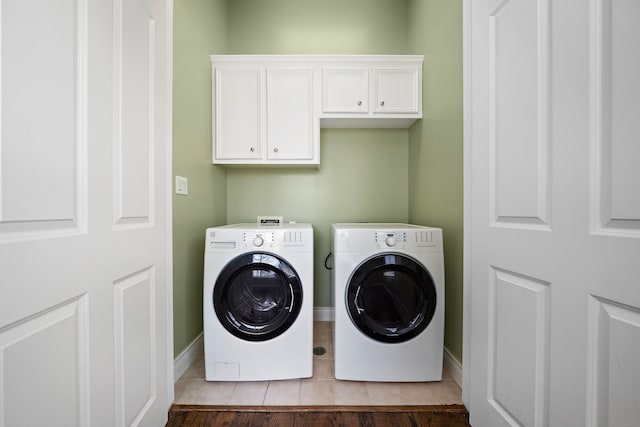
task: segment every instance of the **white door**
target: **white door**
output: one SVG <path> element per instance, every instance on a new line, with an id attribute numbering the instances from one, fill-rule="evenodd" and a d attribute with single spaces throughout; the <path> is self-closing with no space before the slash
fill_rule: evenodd
<path id="1" fill-rule="evenodd" d="M 640 0 L 465 0 L 466 207 L 465 366 L 464 398 L 474 427 L 519 426 L 637 426 L 640 419 L 640 212 L 640 32 Z"/>
<path id="2" fill-rule="evenodd" d="M 0 5 L 0 112 L 0 426 L 85 426 L 164 425 L 171 396 L 168 382 L 171 357 L 169 303 L 170 234 L 169 197 L 171 1 L 133 0 L 1 0 Z"/>

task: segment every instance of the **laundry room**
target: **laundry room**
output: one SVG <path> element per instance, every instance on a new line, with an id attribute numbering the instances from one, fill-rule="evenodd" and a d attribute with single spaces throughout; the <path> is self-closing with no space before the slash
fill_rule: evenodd
<path id="1" fill-rule="evenodd" d="M 173 195 L 174 293 L 174 355 L 179 358 L 202 336 L 203 272 L 205 228 L 237 223 L 255 222 L 259 215 L 281 215 L 285 220 L 312 224 L 314 231 L 314 316 L 327 319 L 332 317 L 331 272 L 331 224 L 341 222 L 408 223 L 441 228 L 443 234 L 445 277 L 444 335 L 445 352 L 454 364 L 462 360 L 463 179 L 462 130 L 462 2 L 448 0 L 175 0 L 174 8 L 173 174 L 188 178 L 188 195 Z M 422 73 L 422 118 L 407 128 L 323 128 L 320 132 L 320 167 L 301 167 L 225 166 L 212 164 L 211 56 L 218 55 L 425 55 Z"/>

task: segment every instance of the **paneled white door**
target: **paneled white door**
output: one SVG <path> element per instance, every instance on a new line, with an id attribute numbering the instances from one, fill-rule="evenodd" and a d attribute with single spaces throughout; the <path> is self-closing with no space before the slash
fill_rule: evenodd
<path id="1" fill-rule="evenodd" d="M 169 290 L 170 249 L 169 179 L 170 167 L 171 1 L 163 0 L 1 0 L 0 9 L 0 426 L 95 426 L 164 425 L 171 396 L 168 382 L 171 357 Z"/>
<path id="2" fill-rule="evenodd" d="M 640 0 L 465 0 L 466 152 L 466 259 L 465 400 L 474 427 L 522 426 L 637 426 L 640 414 L 640 166 L 640 15 Z"/>

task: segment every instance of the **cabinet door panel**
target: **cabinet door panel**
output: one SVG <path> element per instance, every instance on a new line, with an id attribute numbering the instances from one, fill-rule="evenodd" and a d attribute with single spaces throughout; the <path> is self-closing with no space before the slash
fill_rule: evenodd
<path id="1" fill-rule="evenodd" d="M 368 68 L 364 67 L 342 67 L 340 68 L 323 68 L 323 113 L 368 113 Z"/>
<path id="2" fill-rule="evenodd" d="M 259 68 L 217 68 L 215 74 L 215 113 L 214 111 L 215 158 L 219 160 L 230 159 L 259 159 L 261 155 L 261 74 Z"/>
<path id="3" fill-rule="evenodd" d="M 267 70 L 267 159 L 313 159 L 313 110 L 312 106 L 313 72 L 311 68 L 278 68 Z"/>
<path id="4" fill-rule="evenodd" d="M 419 74 L 419 68 L 411 67 L 413 68 L 374 68 L 374 76 L 375 100 L 373 109 L 374 113 L 419 113 L 419 106 L 418 96 L 421 92 Z"/>

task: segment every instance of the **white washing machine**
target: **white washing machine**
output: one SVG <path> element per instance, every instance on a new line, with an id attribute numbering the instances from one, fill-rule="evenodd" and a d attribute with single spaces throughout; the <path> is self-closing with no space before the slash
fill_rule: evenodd
<path id="1" fill-rule="evenodd" d="M 442 229 L 405 224 L 365 223 L 332 224 L 332 251 L 334 258 L 332 277 L 335 312 L 334 338 L 334 370 L 336 379 L 344 380 L 396 382 L 438 381 L 442 379 L 444 326 L 444 273 L 442 235 Z"/>
<path id="2" fill-rule="evenodd" d="M 313 369 L 313 230 L 311 224 L 291 224 L 262 226 L 257 224 L 238 224 L 207 229 L 204 268 L 204 311 L 205 378 L 209 381 L 247 381 L 301 378 L 311 377 Z"/>

